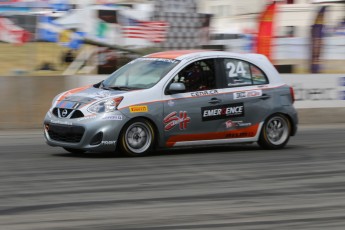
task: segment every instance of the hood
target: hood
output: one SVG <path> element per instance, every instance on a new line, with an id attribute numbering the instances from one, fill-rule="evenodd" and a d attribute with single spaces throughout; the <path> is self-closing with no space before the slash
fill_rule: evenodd
<path id="1" fill-rule="evenodd" d="M 113 98 L 124 94 L 129 92 L 126 91 L 108 90 L 92 87 L 94 86 L 85 86 L 87 87 L 83 87 L 70 90 L 64 93 L 60 96 L 57 99 L 54 103 L 54 107 L 70 109 L 75 109 L 84 107 L 86 105 L 91 104 L 98 101 L 110 98 Z"/>

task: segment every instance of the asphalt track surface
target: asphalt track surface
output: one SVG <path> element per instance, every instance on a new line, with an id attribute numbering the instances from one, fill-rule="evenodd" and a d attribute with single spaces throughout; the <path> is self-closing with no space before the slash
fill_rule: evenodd
<path id="1" fill-rule="evenodd" d="M 34 130 L 22 131 L 0 131 L 0 229 L 9 230 L 16 229 L 126 229 L 164 230 L 169 229 L 262 229 L 266 230 L 289 229 L 345 229 L 345 125 L 323 126 L 301 127 L 298 135 L 292 138 L 287 148 L 277 151 L 264 151 L 255 145 L 216 147 L 163 151 L 145 158 L 128 158 L 105 154 L 87 154 L 75 155 L 67 153 L 62 149 L 50 147 L 44 143 L 41 131 Z"/>

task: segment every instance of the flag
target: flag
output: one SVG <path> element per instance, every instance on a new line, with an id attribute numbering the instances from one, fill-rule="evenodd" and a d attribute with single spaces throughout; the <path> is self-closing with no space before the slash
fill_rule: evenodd
<path id="1" fill-rule="evenodd" d="M 22 44 L 30 40 L 30 33 L 22 28 L 16 25 L 10 20 L 7 18 L 0 17 L 0 41 L 16 44 Z"/>
<path id="2" fill-rule="evenodd" d="M 0 5 L 8 5 L 12 4 L 17 3 L 22 0 L 1 0 L 0 3 Z"/>
<path id="3" fill-rule="evenodd" d="M 74 32 L 70 30 L 66 29 L 62 26 L 54 22 L 51 17 L 45 16 L 41 16 L 39 19 L 37 34 L 37 39 L 46 41 L 51 42 L 59 43 L 60 45 L 68 47 L 72 49 L 79 49 L 83 42 L 83 39 L 84 33 L 80 32 Z"/>
<path id="4" fill-rule="evenodd" d="M 272 46 L 273 25 L 274 18 L 276 10 L 276 5 L 273 1 L 273 3 L 269 5 L 268 6 L 264 12 L 260 15 L 259 20 L 259 30 L 257 40 L 257 53 L 265 55 L 269 59 L 271 60 Z"/>
<path id="5" fill-rule="evenodd" d="M 163 21 L 146 21 L 138 20 L 130 18 L 123 16 L 121 16 L 119 20 L 123 37 L 128 38 L 132 38 L 143 39 L 148 40 L 152 42 L 159 43 L 165 41 L 168 27 L 168 23 Z"/>
<path id="6" fill-rule="evenodd" d="M 319 11 L 311 28 L 311 49 L 310 72 L 313 73 L 319 73 L 320 71 L 320 60 L 321 50 L 323 46 L 324 28 L 324 17 L 326 10 L 327 6 L 322 6 Z"/>

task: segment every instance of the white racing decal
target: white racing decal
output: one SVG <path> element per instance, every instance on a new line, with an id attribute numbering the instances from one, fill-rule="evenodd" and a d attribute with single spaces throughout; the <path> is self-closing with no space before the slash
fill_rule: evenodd
<path id="1" fill-rule="evenodd" d="M 121 115 L 110 115 L 112 116 L 108 116 L 101 118 L 104 120 L 123 120 L 123 116 Z"/>
<path id="2" fill-rule="evenodd" d="M 76 121 L 82 121 L 91 119 L 96 118 L 96 115 L 91 115 L 93 116 L 88 116 L 76 119 L 78 120 Z"/>
<path id="3" fill-rule="evenodd" d="M 238 77 L 239 75 L 243 76 L 246 75 L 246 70 L 245 70 L 242 62 L 238 60 L 237 65 L 235 63 L 231 62 L 226 63 L 226 68 L 230 70 L 229 71 L 228 77 Z M 236 62 L 235 60 L 234 62 Z"/>
<path id="4" fill-rule="evenodd" d="M 257 97 L 262 96 L 262 90 L 249 90 L 251 91 L 246 91 L 236 92 L 233 94 L 234 100 L 239 99 L 254 97 Z"/>
<path id="5" fill-rule="evenodd" d="M 218 94 L 218 91 L 216 90 L 206 90 L 202 91 L 192 92 L 191 95 L 193 97 L 203 96 L 210 95 Z"/>
<path id="6" fill-rule="evenodd" d="M 101 144 L 104 145 L 115 145 L 116 143 L 116 141 L 102 141 Z"/>

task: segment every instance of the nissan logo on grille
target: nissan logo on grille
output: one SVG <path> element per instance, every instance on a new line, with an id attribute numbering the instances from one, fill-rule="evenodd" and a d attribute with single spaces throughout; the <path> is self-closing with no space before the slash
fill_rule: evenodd
<path id="1" fill-rule="evenodd" d="M 66 117 L 68 113 L 67 109 L 64 109 L 61 114 L 62 117 Z"/>

